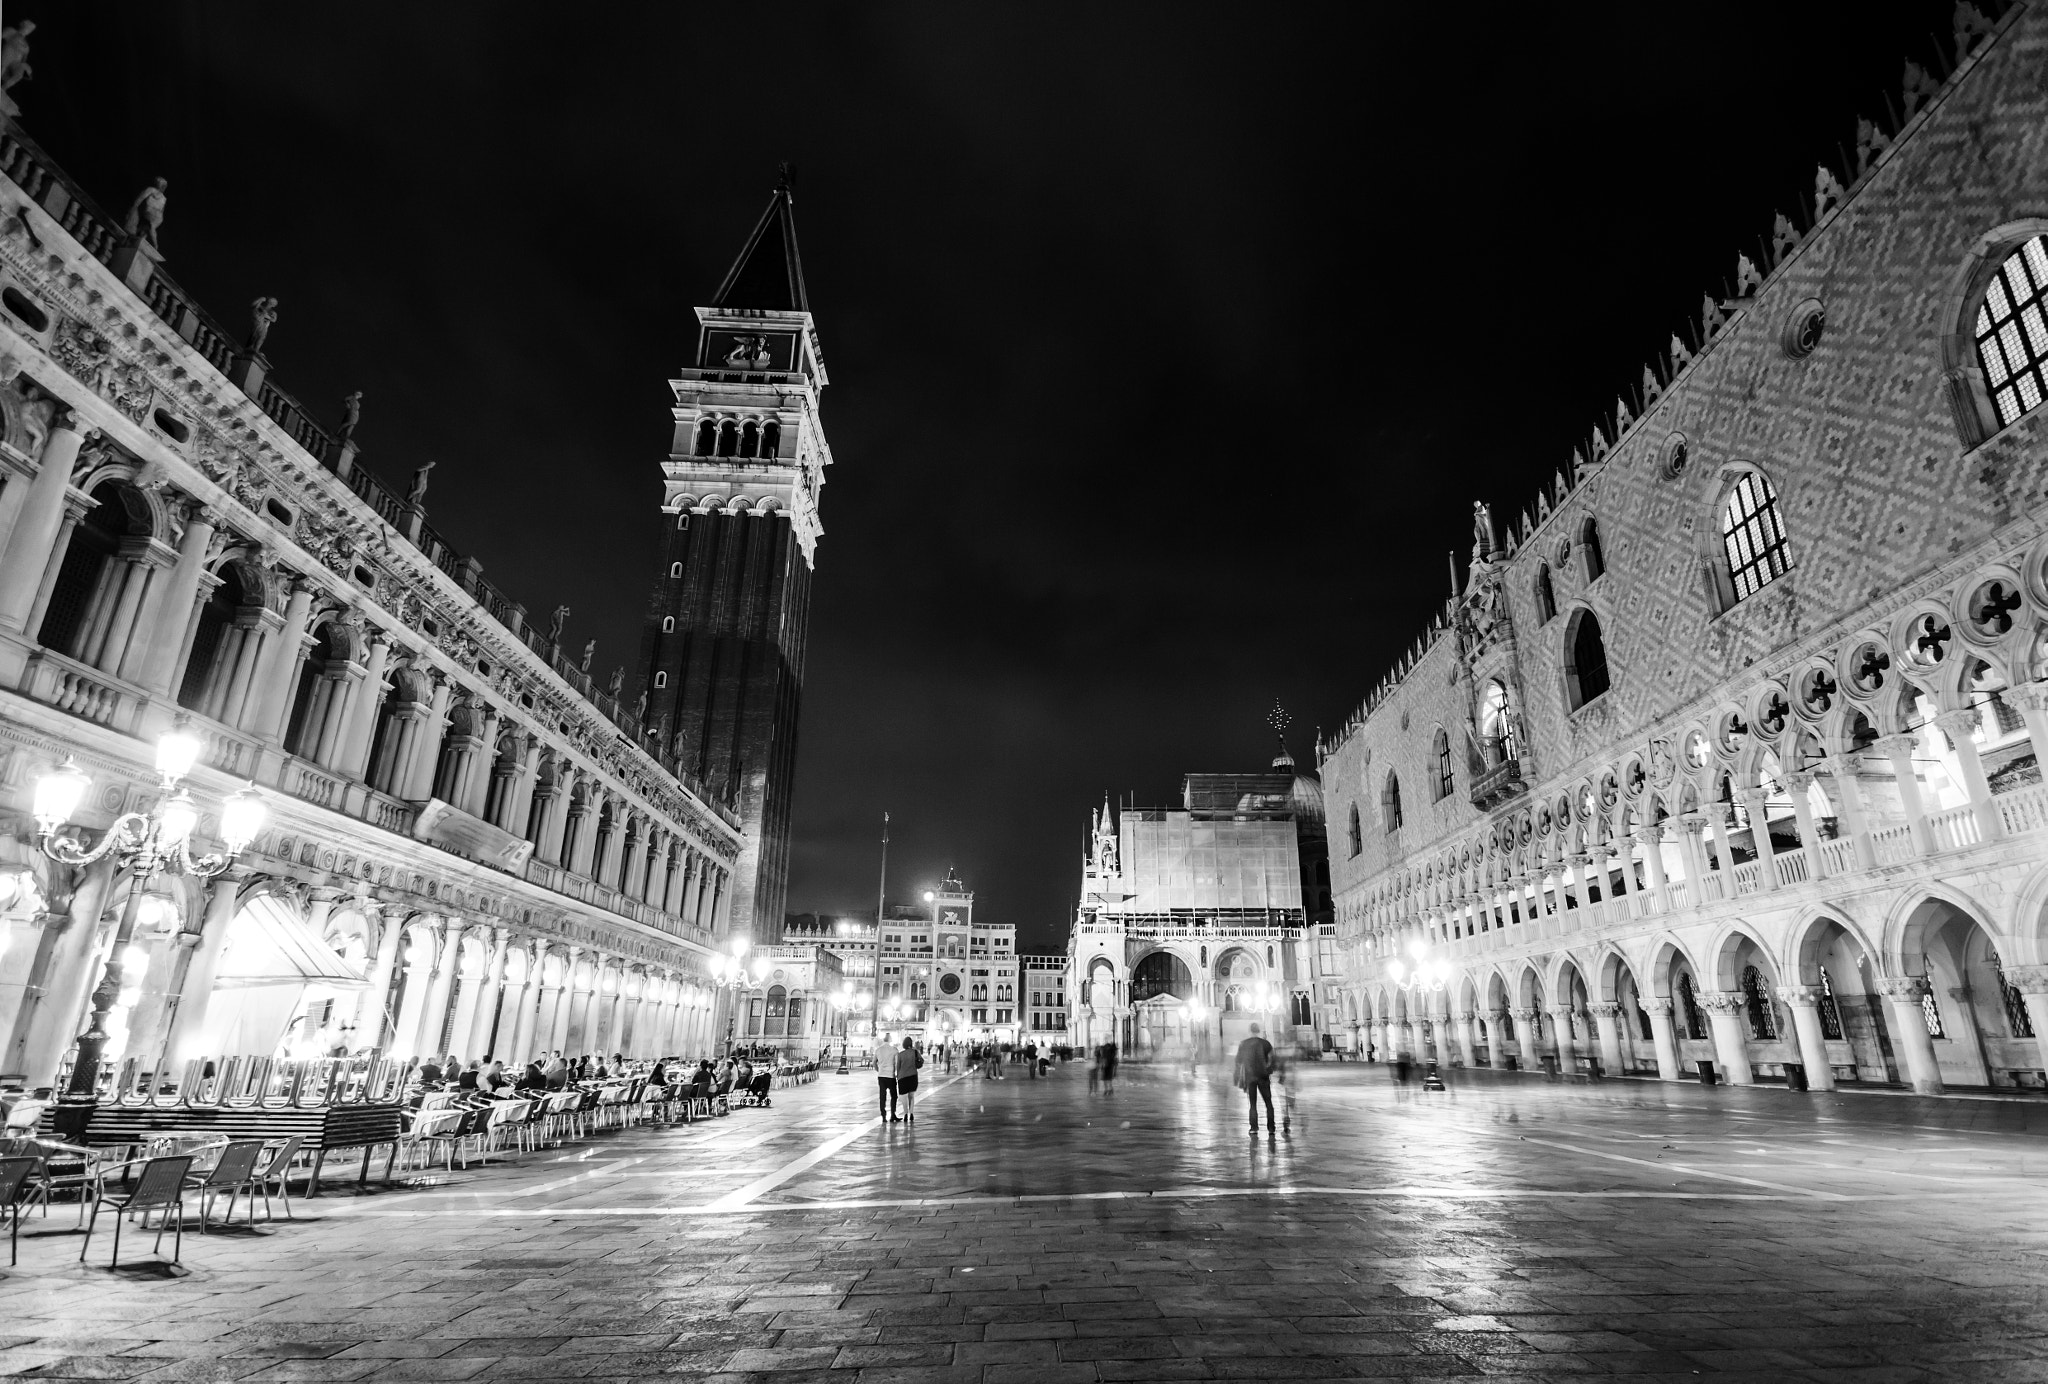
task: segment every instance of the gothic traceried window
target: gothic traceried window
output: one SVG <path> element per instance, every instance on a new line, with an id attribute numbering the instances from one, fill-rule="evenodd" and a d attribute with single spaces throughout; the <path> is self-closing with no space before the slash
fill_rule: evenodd
<path id="1" fill-rule="evenodd" d="M 1748 472 L 1737 482 L 1724 507 L 1720 523 L 1735 601 L 1744 600 L 1790 570 L 1789 550 L 1775 492 L 1765 477 L 1755 472 Z"/>
<path id="2" fill-rule="evenodd" d="M 1778 1037 L 1776 1016 L 1763 979 L 1757 967 L 1749 966 L 1744 969 L 1741 982 L 1744 1000 L 1752 1036 L 1759 1040 L 1772 1040 Z"/>
<path id="3" fill-rule="evenodd" d="M 1820 967 L 1819 971 L 1821 992 L 1818 1008 L 1823 1037 L 1830 1040 L 1843 1040 L 1844 1034 L 1839 1008 L 1832 991 L 1831 979 L 1825 967 Z"/>
<path id="4" fill-rule="evenodd" d="M 2038 235 L 2026 242 L 2004 262 L 1990 284 L 1975 321 L 1976 349 L 2001 427 L 2010 424 L 2041 403 L 2048 390 L 2044 390 L 2043 368 L 2048 368 L 2048 283 L 2048 241 Z"/>
<path id="5" fill-rule="evenodd" d="M 1582 525 L 1579 536 L 1579 542 L 1586 581 L 1590 583 L 1599 579 L 1605 573 L 1604 550 L 1596 519 L 1589 516 Z"/>
<path id="6" fill-rule="evenodd" d="M 1388 833 L 1399 830 L 1402 824 L 1402 815 L 1400 789 L 1397 777 L 1390 773 L 1387 778 L 1383 796 L 1383 815 Z"/>
<path id="7" fill-rule="evenodd" d="M 1686 1028 L 1686 1035 L 1693 1040 L 1703 1040 L 1708 1036 L 1705 1018 L 1699 1007 L 1691 975 L 1681 973 L 1677 987 L 1681 998 L 1682 1015 Z"/>
<path id="8" fill-rule="evenodd" d="M 1930 1038 L 1947 1038 L 1938 1004 L 1930 988 L 1922 993 L 1921 1000 L 1922 1016 Z"/>
<path id="9" fill-rule="evenodd" d="M 1598 619 L 1591 610 L 1581 610 L 1575 618 L 1571 634 L 1567 684 L 1569 695 L 1569 710 L 1575 711 L 1609 691 L 1610 678 L 1602 633 Z"/>
<path id="10" fill-rule="evenodd" d="M 1518 759 L 1520 750 L 1507 690 L 1498 679 L 1487 682 L 1480 708 L 1480 732 L 1483 743 L 1492 756 L 1494 763 L 1505 763 Z"/>
<path id="11" fill-rule="evenodd" d="M 2000 993 L 2011 1034 L 2016 1038 L 2031 1038 L 2036 1035 L 2023 993 L 2006 978 L 1998 952 L 1992 950 L 1988 956 Z"/>
<path id="12" fill-rule="evenodd" d="M 1446 731 L 1440 728 L 1435 733 L 1434 749 L 1436 788 L 1436 796 L 1439 800 L 1451 795 L 1455 790 L 1450 742 Z"/>
<path id="13" fill-rule="evenodd" d="M 1540 626 L 1556 616 L 1556 602 L 1551 574 L 1547 564 L 1539 564 L 1534 587 L 1537 621 Z"/>
<path id="14" fill-rule="evenodd" d="M 1348 830 L 1350 855 L 1354 857 L 1362 852 L 1362 826 L 1360 814 L 1356 803 L 1350 805 Z"/>

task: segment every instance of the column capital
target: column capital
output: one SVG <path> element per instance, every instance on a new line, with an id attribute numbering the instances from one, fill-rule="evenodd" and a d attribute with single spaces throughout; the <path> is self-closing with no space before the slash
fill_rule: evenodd
<path id="1" fill-rule="evenodd" d="M 1638 995 L 1638 1006 L 1650 1015 L 1672 1015 L 1674 1007 L 1673 1001 L 1668 997 Z"/>
<path id="2" fill-rule="evenodd" d="M 1532 1023 L 1537 1019 L 1539 1012 L 1536 1008 L 1523 1008 L 1504 1012 L 1508 1013 L 1517 1020 L 1524 1023 Z"/>
<path id="3" fill-rule="evenodd" d="M 2007 982 L 2025 994 L 2048 994 L 2048 965 L 2031 966 L 2011 966 L 2004 969 Z"/>
<path id="4" fill-rule="evenodd" d="M 1725 991 L 1700 992 L 1698 997 L 1701 1005 L 1711 1014 L 1732 1016 L 1740 1012 L 1744 1006 L 1746 997 L 1741 992 Z"/>
<path id="5" fill-rule="evenodd" d="M 1779 998 L 1789 1005 L 1804 1008 L 1817 1007 L 1819 1002 L 1823 997 L 1823 991 L 1817 986 L 1797 985 L 1779 986 L 1775 992 Z"/>
<path id="6" fill-rule="evenodd" d="M 1786 775 L 1786 783 L 1797 801 L 1799 796 L 1808 792 L 1814 784 L 1817 775 L 1810 771 L 1795 771 Z"/>
<path id="7" fill-rule="evenodd" d="M 1600 1002 L 1588 1004 L 1588 1011 L 1594 1018 L 1617 1019 L 1622 1011 L 1619 1003 L 1611 1002 Z"/>
<path id="8" fill-rule="evenodd" d="M 1910 755 L 1918 748 L 1918 736 L 1916 732 L 1906 731 L 1883 736 L 1875 741 L 1875 745 L 1888 755 Z"/>
<path id="9" fill-rule="evenodd" d="M 2012 700 L 2021 710 L 2048 711 L 2048 680 L 2019 683 L 2005 691 L 2003 695 Z"/>
<path id="10" fill-rule="evenodd" d="M 1971 707 L 1953 709 L 1942 712 L 1934 718 L 1934 724 L 1952 736 L 1969 734 L 1977 729 L 1981 724 L 1977 710 Z"/>
<path id="11" fill-rule="evenodd" d="M 1927 979 L 1923 976 L 1906 976 L 1902 977 L 1877 977 L 1874 982 L 1878 991 L 1886 997 L 1903 1002 L 1917 1004 L 1930 989 Z"/>

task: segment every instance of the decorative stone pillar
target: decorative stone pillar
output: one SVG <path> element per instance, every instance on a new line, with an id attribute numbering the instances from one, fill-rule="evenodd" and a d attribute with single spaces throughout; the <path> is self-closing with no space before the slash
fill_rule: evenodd
<path id="1" fill-rule="evenodd" d="M 2048 966 L 2019 966 L 2006 968 L 2006 981 L 2020 992 L 2035 1038 L 2043 1068 L 2048 1070 Z"/>
<path id="2" fill-rule="evenodd" d="M 1552 1019 L 1556 1055 L 1560 1071 L 1568 1074 L 1575 1071 L 1578 1052 L 1575 1036 L 1575 1012 L 1569 1005 L 1552 1007 L 1549 1012 Z"/>
<path id="3" fill-rule="evenodd" d="M 467 1047 L 471 1055 L 487 1059 L 493 1056 L 493 1034 L 499 1023 L 499 1010 L 503 992 L 509 930 L 501 925 L 491 928 L 492 947 L 473 1021 L 468 1034 Z"/>
<path id="4" fill-rule="evenodd" d="M 1524 1008 L 1513 1012 L 1521 1050 L 1521 1065 L 1526 1071 L 1542 1071 L 1540 1048 L 1541 1034 L 1539 1012 L 1536 1008 Z"/>
<path id="5" fill-rule="evenodd" d="M 1651 1021 L 1653 1045 L 1660 1079 L 1669 1081 L 1681 1079 L 1681 1068 L 1673 1025 L 1673 1002 L 1670 998 L 1643 996 L 1638 1000 Z"/>
<path id="6" fill-rule="evenodd" d="M 1679 841 L 1687 883 L 1687 890 L 1690 906 L 1697 908 L 1708 902 L 1704 882 L 1707 871 L 1702 839 L 1707 819 L 1695 809 L 1681 815 Z"/>
<path id="7" fill-rule="evenodd" d="M 1479 1051 L 1476 1032 L 1476 1015 L 1474 1011 L 1464 1010 L 1457 1015 L 1459 1044 L 1462 1052 L 1462 1060 L 1464 1065 L 1475 1067 L 1482 1065 L 1478 1055 Z"/>
<path id="8" fill-rule="evenodd" d="M 1488 1011 L 1486 1017 L 1487 1067 L 1497 1070 L 1506 1070 L 1510 1056 L 1509 1045 L 1503 1034 L 1503 1025 L 1508 1013 L 1504 1010 Z"/>
<path id="9" fill-rule="evenodd" d="M 45 440 L 38 463 L 0 561 L 0 629 L 21 633 L 28 629 L 30 615 L 46 573 L 58 551 L 72 473 L 88 431 L 68 412 L 59 412 Z"/>
<path id="10" fill-rule="evenodd" d="M 1601 1060 L 1607 1075 L 1619 1076 L 1625 1073 L 1619 1023 L 1621 1005 L 1611 1002 L 1600 1002 L 1589 1005 L 1589 1011 L 1595 1023 Z"/>
<path id="11" fill-rule="evenodd" d="M 1758 864 L 1758 886 L 1760 890 L 1769 891 L 1780 887 L 1775 862 L 1776 852 L 1770 836 L 1765 793 L 1761 788 L 1747 788 L 1738 791 L 1749 821 L 1753 844 Z"/>
<path id="12" fill-rule="evenodd" d="M 1780 986 L 1776 992 L 1792 1011 L 1795 1032 L 1802 1061 L 1806 1068 L 1809 1089 L 1819 1091 L 1834 1090 L 1836 1085 L 1817 1006 L 1823 994 L 1817 986 Z"/>
<path id="13" fill-rule="evenodd" d="M 2038 763 L 2048 765 L 2048 680 L 2016 684 L 2003 695 L 2021 711 Z"/>
<path id="14" fill-rule="evenodd" d="M 1812 811 L 1809 794 L 1816 777 L 1810 772 L 1787 773 L 1786 779 L 1800 838 L 1800 851 L 1806 862 L 1807 880 L 1820 880 L 1824 875 L 1816 821 Z"/>
<path id="15" fill-rule="evenodd" d="M 151 696 L 164 697 L 172 693 L 172 680 L 191 625 L 191 619 L 219 516 L 209 508 L 195 507 L 189 516 L 180 542 L 176 564 L 168 577 L 152 583 L 149 604 L 141 620 L 142 637 L 132 639 L 120 673 L 124 678 L 142 686 Z"/>
<path id="16" fill-rule="evenodd" d="M 1981 726 L 1981 713 L 1977 708 L 1967 707 L 1944 712 L 1935 719 L 1935 725 L 1945 732 L 1953 744 L 1981 841 L 1995 841 L 2004 835 L 2002 824 L 1975 741 L 1975 733 Z"/>
<path id="17" fill-rule="evenodd" d="M 370 647 L 362 681 L 351 701 L 347 724 L 343 731 L 340 746 L 332 762 L 326 765 L 345 777 L 360 781 L 367 777 L 370 747 L 388 690 L 386 671 L 392 644 L 391 635 L 381 631 L 372 631 Z"/>
<path id="18" fill-rule="evenodd" d="M 387 1014 L 394 977 L 402 947 L 405 917 L 400 912 L 381 916 L 376 952 L 354 1016 L 354 1046 L 358 1049 L 389 1049 L 393 1038 L 386 1030 L 391 1021 Z"/>
<path id="19" fill-rule="evenodd" d="M 196 1057 L 221 1055 L 204 1052 L 208 1007 L 216 989 L 216 974 L 235 912 L 240 882 L 228 872 L 208 882 L 205 907 L 196 947 L 186 971 L 177 1006 L 169 1021 L 164 1047 L 170 1067 L 175 1071 L 182 1063 Z"/>
<path id="20" fill-rule="evenodd" d="M 1877 744 L 1887 756 L 1893 768 L 1896 786 L 1916 849 L 1921 856 L 1933 855 L 1935 848 L 1931 830 L 1925 813 L 1917 771 L 1913 761 L 1919 738 L 1912 731 L 1881 737 Z"/>
<path id="21" fill-rule="evenodd" d="M 1599 910 L 1594 916 L 1606 916 L 1611 880 L 1608 865 L 1612 852 L 1605 840 L 1588 841 L 1585 852 L 1573 856 L 1574 863 L 1578 865 L 1582 883 L 1580 903 L 1583 910 Z M 1600 898 L 1596 904 L 1592 896 L 1596 883 Z"/>
<path id="22" fill-rule="evenodd" d="M 448 720 L 448 710 L 454 690 L 453 683 L 437 670 L 433 673 L 433 690 L 427 715 L 409 738 L 409 758 L 401 759 L 401 770 L 404 776 L 404 791 L 394 794 L 410 801 L 424 801 L 431 797 L 440 756 L 441 743 Z"/>
<path id="23" fill-rule="evenodd" d="M 1874 845 L 1871 839 L 1868 816 L 1856 775 L 1856 767 L 1860 761 L 1860 754 L 1839 754 L 1828 757 L 1825 766 L 1836 787 L 1843 827 L 1849 833 L 1856 868 L 1867 871 L 1876 868 Z"/>
<path id="24" fill-rule="evenodd" d="M 312 589 L 306 582 L 294 580 L 282 630 L 277 637 L 266 641 L 250 695 L 251 712 L 242 728 L 270 745 L 280 743 L 291 708 L 308 629 Z"/>
<path id="25" fill-rule="evenodd" d="M 480 717 L 480 733 L 468 761 L 463 779 L 460 799 L 450 798 L 456 805 L 479 819 L 486 819 L 486 801 L 497 766 L 499 729 L 503 719 L 499 709 L 481 697 L 472 700 L 473 715 Z"/>
<path id="26" fill-rule="evenodd" d="M 1754 1085 L 1754 1075 L 1746 1053 L 1746 1036 L 1743 1030 L 1744 996 L 1738 992 L 1703 992 L 1698 999 L 1708 1012 L 1718 1062 L 1729 1085 Z"/>
<path id="27" fill-rule="evenodd" d="M 1637 827 L 1636 839 L 1642 851 L 1651 896 L 1657 913 L 1669 913 L 1671 906 L 1668 885 L 1662 854 L 1664 827 L 1659 823 L 1645 823 Z"/>
<path id="28" fill-rule="evenodd" d="M 449 1055 L 441 1045 L 441 1039 L 448 1015 L 451 993 L 459 969 L 462 922 L 459 918 L 448 917 L 442 919 L 434 941 L 435 958 L 432 974 L 426 993 L 418 1030 L 413 1040 L 412 1050 L 416 1055 L 437 1057 Z"/>
<path id="29" fill-rule="evenodd" d="M 1887 1007 L 1891 1036 L 1895 1050 L 1903 1050 L 1910 1079 L 1916 1094 L 1943 1095 L 1945 1086 L 1927 1027 L 1922 999 L 1929 987 L 1924 976 L 1878 978 L 1875 983 Z"/>

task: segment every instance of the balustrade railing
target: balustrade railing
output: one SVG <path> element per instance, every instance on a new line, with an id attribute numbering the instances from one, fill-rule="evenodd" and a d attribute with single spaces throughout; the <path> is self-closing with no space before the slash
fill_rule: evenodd
<path id="1" fill-rule="evenodd" d="M 1910 824 L 1898 823 L 1872 830 L 1870 835 L 1875 863 L 1879 866 L 1899 864 L 1914 858 L 1917 853 Z"/>
<path id="2" fill-rule="evenodd" d="M 1830 878 L 1852 872 L 1857 869 L 1853 837 L 1839 837 L 1817 843 L 1823 875 Z"/>
<path id="3" fill-rule="evenodd" d="M 1750 860 L 1736 865 L 1728 874 L 1734 895 L 1741 896 L 1758 892 L 1761 886 L 1760 881 L 1761 862 L 1757 860 Z"/>
<path id="4" fill-rule="evenodd" d="M 1934 814 L 1928 819 L 1936 851 L 1957 850 L 1980 843 L 1981 833 L 1974 806 L 1967 804 Z"/>
<path id="5" fill-rule="evenodd" d="M 2017 788 L 1994 798 L 2006 835 L 2013 835 L 2025 832 L 2048 829 L 2048 782 Z"/>
<path id="6" fill-rule="evenodd" d="M 1777 884 L 1781 887 L 1789 887 L 1806 881 L 1810 875 L 1808 859 L 1803 850 L 1785 850 L 1776 854 L 1773 860 Z"/>

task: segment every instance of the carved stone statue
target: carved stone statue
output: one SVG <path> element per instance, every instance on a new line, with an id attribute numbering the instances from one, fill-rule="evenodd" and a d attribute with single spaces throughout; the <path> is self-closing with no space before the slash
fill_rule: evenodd
<path id="1" fill-rule="evenodd" d="M 351 440 L 354 432 L 359 423 L 363 391 L 357 390 L 346 396 L 343 402 L 343 419 L 337 434 L 338 440 L 345 443 Z"/>
<path id="2" fill-rule="evenodd" d="M 10 119 L 18 117 L 19 109 L 11 97 L 12 88 L 33 75 L 28 63 L 29 45 L 27 40 L 37 27 L 33 21 L 24 20 L 17 26 L 10 26 L 0 31 L 0 114 Z"/>
<path id="3" fill-rule="evenodd" d="M 279 299 L 273 297 L 258 297 L 251 303 L 252 329 L 247 348 L 253 353 L 262 353 L 269 332 L 277 319 Z"/>
<path id="4" fill-rule="evenodd" d="M 571 613 L 571 606 L 564 604 L 555 608 L 551 614 L 548 631 L 550 641 L 558 644 L 561 639 L 566 621 Z"/>
<path id="5" fill-rule="evenodd" d="M 423 504 L 427 492 L 430 472 L 438 463 L 431 458 L 416 469 L 407 497 L 408 504 L 418 506 Z"/>
<path id="6" fill-rule="evenodd" d="M 621 694 L 625 672 L 623 665 L 614 669 L 607 682 L 607 694 L 616 699 Z"/>
<path id="7" fill-rule="evenodd" d="M 635 718 L 637 722 L 644 722 L 646 715 L 649 699 L 647 690 L 643 688 L 637 695 L 635 707 Z"/>
<path id="8" fill-rule="evenodd" d="M 582 655 L 578 670 L 587 675 L 590 671 L 597 643 L 596 639 L 592 638 L 587 642 Z"/>
<path id="9" fill-rule="evenodd" d="M 1489 506 L 1483 502 L 1475 502 L 1473 506 L 1474 534 L 1473 560 L 1482 561 L 1491 557 L 1495 541 L 1493 520 Z"/>
<path id="10" fill-rule="evenodd" d="M 167 202 L 167 178 L 159 176 L 148 186 L 139 191 L 129 207 L 124 222 L 124 229 L 129 236 L 152 245 L 158 245 L 158 231 L 162 222 Z"/>

